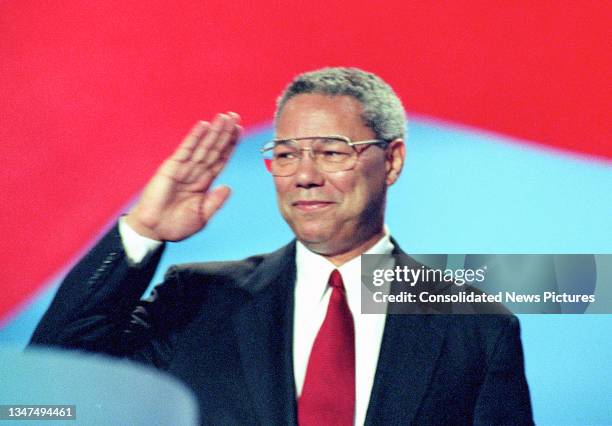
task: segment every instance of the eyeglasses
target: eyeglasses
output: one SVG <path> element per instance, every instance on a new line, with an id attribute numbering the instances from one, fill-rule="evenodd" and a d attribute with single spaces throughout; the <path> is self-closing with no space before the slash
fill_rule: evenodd
<path id="1" fill-rule="evenodd" d="M 350 170 L 355 166 L 358 157 L 365 149 L 358 151 L 355 146 L 378 144 L 386 147 L 389 142 L 379 139 L 356 141 L 351 141 L 348 137 L 336 135 L 330 136 L 316 136 L 287 139 L 278 139 L 268 142 L 260 150 L 263 156 L 266 167 L 272 175 L 281 177 L 293 175 L 297 171 L 298 165 L 303 155 L 302 151 L 309 151 L 310 155 L 319 170 L 330 173 Z M 298 142 L 303 140 L 312 141 L 309 148 L 301 148 Z"/>

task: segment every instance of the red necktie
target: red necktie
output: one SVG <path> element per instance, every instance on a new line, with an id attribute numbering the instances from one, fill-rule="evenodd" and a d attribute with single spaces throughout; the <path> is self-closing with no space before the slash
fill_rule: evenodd
<path id="1" fill-rule="evenodd" d="M 328 284 L 332 287 L 332 291 L 325 319 L 315 339 L 309 359 L 304 384 L 301 395 L 298 401 L 298 422 L 299 426 L 322 425 L 353 425 L 355 408 L 355 346 L 353 318 L 347 303 L 342 277 L 338 270 L 334 270 L 331 275 Z"/>

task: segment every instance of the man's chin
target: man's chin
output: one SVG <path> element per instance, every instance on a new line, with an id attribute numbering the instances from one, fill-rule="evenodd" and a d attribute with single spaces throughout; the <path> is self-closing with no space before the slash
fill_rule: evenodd
<path id="1" fill-rule="evenodd" d="M 332 238 L 334 234 L 331 232 L 323 232 L 320 230 L 296 230 L 294 231 L 296 238 L 310 250 L 320 254 L 325 254 L 329 247 L 332 243 Z"/>
<path id="2" fill-rule="evenodd" d="M 309 246 L 310 245 L 320 245 L 324 244 L 329 241 L 329 238 L 326 236 L 314 234 L 309 234 L 305 233 L 299 234 L 296 233 L 296 238 L 305 245 Z"/>

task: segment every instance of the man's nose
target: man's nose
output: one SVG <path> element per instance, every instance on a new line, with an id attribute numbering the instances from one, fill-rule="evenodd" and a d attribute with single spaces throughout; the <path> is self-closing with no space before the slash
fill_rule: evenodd
<path id="1" fill-rule="evenodd" d="M 295 176 L 296 186 L 306 188 L 317 186 L 322 186 L 324 182 L 324 176 L 319 170 L 313 157 L 311 149 L 303 149 L 301 158 L 299 159 Z"/>

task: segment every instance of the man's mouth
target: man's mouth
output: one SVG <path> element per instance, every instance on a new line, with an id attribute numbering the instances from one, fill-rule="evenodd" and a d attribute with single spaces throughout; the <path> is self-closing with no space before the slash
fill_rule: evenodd
<path id="1" fill-rule="evenodd" d="M 302 200 L 292 202 L 292 206 L 300 210 L 305 211 L 314 211 L 322 209 L 328 207 L 334 203 L 330 201 L 314 200 L 308 200 L 310 201 Z"/>

